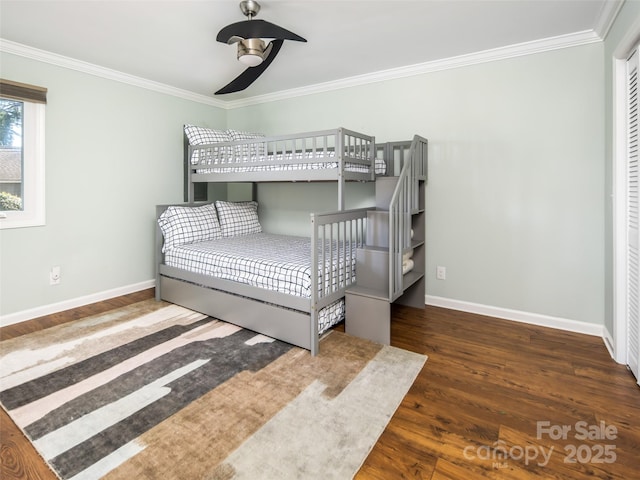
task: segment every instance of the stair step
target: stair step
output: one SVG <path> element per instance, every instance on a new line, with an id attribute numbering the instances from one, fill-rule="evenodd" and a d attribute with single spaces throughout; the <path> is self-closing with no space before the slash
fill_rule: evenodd
<path id="1" fill-rule="evenodd" d="M 407 290 L 410 287 L 415 283 L 424 277 L 424 273 L 417 271 L 413 271 L 409 272 L 403 276 L 403 290 Z"/>
<path id="2" fill-rule="evenodd" d="M 379 300 L 389 301 L 388 294 L 388 290 L 376 289 L 362 286 L 355 284 L 348 288 L 346 291 L 347 294 L 357 295 L 372 298 Z"/>
<path id="3" fill-rule="evenodd" d="M 364 245 L 360 247 L 357 249 L 369 251 L 380 252 L 384 254 L 388 254 L 388 247 L 384 246 L 376 245 Z"/>

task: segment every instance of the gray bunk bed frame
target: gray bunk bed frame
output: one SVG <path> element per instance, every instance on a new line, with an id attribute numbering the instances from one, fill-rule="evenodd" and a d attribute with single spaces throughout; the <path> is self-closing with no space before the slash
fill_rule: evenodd
<path id="1" fill-rule="evenodd" d="M 164 264 L 163 243 L 162 234 L 157 226 L 156 241 L 157 271 L 156 276 L 156 300 L 164 300 L 301 347 L 311 351 L 312 355 L 317 355 L 319 339 L 318 314 L 320 310 L 345 296 L 345 289 L 352 285 L 355 272 L 355 262 L 342 262 L 344 270 L 341 275 L 345 280 L 341 286 L 336 279 L 333 270 L 324 268 L 333 257 L 343 258 L 355 254 L 355 249 L 363 246 L 365 231 L 366 208 L 329 213 L 311 214 L 311 297 L 300 297 L 187 271 Z M 169 205 L 156 206 L 157 219 Z M 184 206 L 197 206 L 203 203 L 188 203 Z"/>
<path id="2" fill-rule="evenodd" d="M 375 138 L 342 128 L 307 133 L 275 136 L 233 142 L 223 142 L 207 145 L 189 145 L 186 158 L 188 201 L 182 206 L 198 206 L 204 203 L 194 201 L 194 184 L 201 182 L 243 183 L 316 181 L 332 181 L 338 183 L 338 211 L 326 213 L 314 213 L 310 214 L 311 246 L 311 296 L 305 298 L 195 273 L 166 265 L 162 251 L 163 239 L 160 229 L 156 224 L 156 299 L 167 301 L 304 348 L 317 355 L 319 347 L 318 313 L 321 309 L 343 298 L 355 275 L 355 262 L 340 260 L 355 257 L 355 250 L 364 244 L 365 239 L 367 208 L 344 210 L 344 188 L 347 181 L 373 181 L 375 177 Z M 258 158 L 246 158 L 235 154 L 237 148 L 266 152 L 274 156 L 269 163 L 286 169 L 273 171 L 250 171 L 254 167 L 262 168 L 265 164 Z M 337 167 L 312 169 L 285 168 L 304 163 L 317 163 L 322 161 L 337 162 Z M 339 274 L 325 267 L 336 256 L 342 269 L 342 285 L 334 277 Z M 155 208 L 157 219 L 170 205 L 160 205 Z M 347 165 L 361 165 L 366 171 L 348 171 Z M 201 161 L 197 165 L 190 162 L 195 153 Z M 240 167 L 248 171 L 216 171 Z"/>
<path id="3" fill-rule="evenodd" d="M 366 245 L 367 213 L 371 208 L 344 210 L 344 192 L 346 181 L 375 181 L 375 161 L 383 156 L 387 174 L 394 175 L 393 151 L 397 147 L 413 146 L 411 142 L 395 142 L 376 146 L 374 137 L 364 135 L 342 128 L 332 130 L 205 145 L 189 146 L 186 159 L 188 200 L 183 206 L 199 206 L 204 202 L 194 202 L 194 185 L 199 182 L 240 182 L 244 183 L 316 181 L 330 181 L 338 183 L 338 212 L 310 213 L 311 256 L 311 297 L 301 297 L 268 290 L 236 282 L 195 273 L 166 265 L 164 261 L 162 233 L 156 223 L 156 299 L 170 302 L 295 345 L 310 350 L 311 355 L 317 355 L 319 348 L 318 312 L 323 308 L 345 297 L 345 291 L 355 284 L 355 250 Z M 240 159 L 233 153 L 235 147 L 255 148 L 276 156 L 276 163 L 283 166 L 301 163 L 299 154 L 306 153 L 304 163 L 328 160 L 328 153 L 333 152 L 330 161 L 337 162 L 337 168 L 266 171 L 211 171 L 211 166 L 220 170 L 232 166 L 259 167 L 265 166 L 259 158 Z M 336 257 L 340 263 L 342 284 L 334 278 L 337 273 L 325 266 Z M 406 244 L 409 231 L 402 225 L 395 237 L 400 245 Z M 367 171 L 347 171 L 347 164 L 368 167 Z M 155 208 L 157 219 L 169 205 L 160 205 Z M 394 259 L 390 275 L 397 275 L 396 270 L 401 267 Z M 190 160 L 197 151 L 201 162 L 195 166 Z M 407 194 L 400 191 L 395 195 L 405 199 Z M 399 182 L 401 191 L 407 182 Z"/>
<path id="4" fill-rule="evenodd" d="M 330 181 L 338 183 L 338 210 L 344 210 L 344 197 L 345 183 L 353 181 L 368 182 L 375 180 L 375 161 L 376 157 L 375 138 L 340 127 L 335 129 L 284 135 L 271 136 L 254 139 L 218 143 L 209 145 L 187 145 L 185 164 L 187 187 L 187 200 L 193 203 L 195 183 L 219 183 L 312 182 Z M 248 158 L 237 154 L 237 148 L 252 152 L 264 152 L 273 157 L 268 161 L 268 166 L 277 166 L 279 170 L 257 170 L 264 167 L 263 155 L 253 155 Z M 319 163 L 337 163 L 337 168 L 300 169 L 291 167 Z M 363 166 L 366 171 L 353 171 L 347 167 Z M 199 161 L 196 165 L 190 161 L 196 155 Z M 242 171 L 233 171 L 241 166 Z"/>

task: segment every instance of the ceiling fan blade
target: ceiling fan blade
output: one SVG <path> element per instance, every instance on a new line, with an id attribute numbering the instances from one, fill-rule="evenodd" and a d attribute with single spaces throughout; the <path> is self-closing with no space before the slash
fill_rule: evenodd
<path id="1" fill-rule="evenodd" d="M 268 53 L 264 61 L 259 65 L 247 68 L 244 72 L 226 86 L 215 92 L 215 95 L 231 93 L 237 92 L 245 89 L 255 81 L 266 69 L 270 65 L 281 48 L 284 40 L 279 39 L 271 42 L 267 48 Z"/>
<path id="2" fill-rule="evenodd" d="M 239 41 L 237 38 L 245 39 L 254 38 L 268 38 L 306 42 L 306 39 L 292 32 L 267 21 L 254 19 L 233 23 L 221 29 L 216 38 L 216 40 L 222 43 L 233 43 Z"/>

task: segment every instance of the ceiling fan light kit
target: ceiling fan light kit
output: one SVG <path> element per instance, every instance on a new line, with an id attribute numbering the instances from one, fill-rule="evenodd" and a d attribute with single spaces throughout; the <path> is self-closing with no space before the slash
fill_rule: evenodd
<path id="1" fill-rule="evenodd" d="M 237 43 L 237 59 L 243 64 L 249 67 L 239 76 L 230 83 L 216 92 L 215 95 L 237 92 L 245 89 L 261 75 L 271 63 L 280 50 L 284 40 L 307 42 L 305 39 L 294 33 L 279 26 L 263 20 L 253 20 L 253 17 L 261 10 L 258 2 L 251 0 L 243 0 L 239 5 L 242 12 L 248 20 L 231 24 L 221 29 L 216 38 L 219 42 L 229 44 Z M 267 44 L 267 39 L 271 39 Z"/>
<path id="2" fill-rule="evenodd" d="M 256 66 L 262 63 L 264 59 L 263 56 L 265 52 L 265 43 L 262 39 L 254 38 L 238 41 L 238 50 L 237 57 L 240 62 L 250 67 Z"/>

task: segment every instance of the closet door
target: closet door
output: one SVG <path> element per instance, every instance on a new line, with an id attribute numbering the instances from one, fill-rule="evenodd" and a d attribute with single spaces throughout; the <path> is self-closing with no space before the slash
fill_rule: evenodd
<path id="1" fill-rule="evenodd" d="M 640 268 L 639 253 L 640 249 L 639 220 L 639 161 L 638 157 L 639 139 L 639 80 L 639 58 L 638 47 L 627 61 L 627 145 L 625 226 L 627 231 L 626 260 L 627 277 L 626 282 L 626 305 L 627 335 L 627 362 L 636 378 L 640 381 L 639 367 L 640 363 Z"/>

